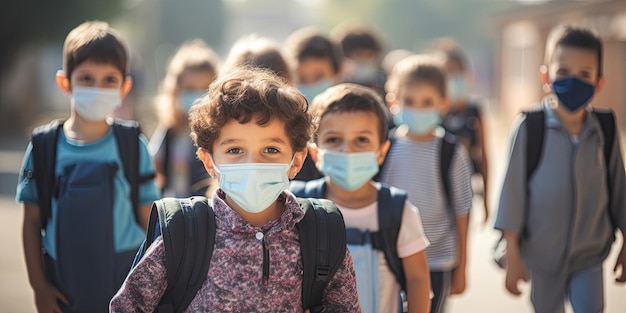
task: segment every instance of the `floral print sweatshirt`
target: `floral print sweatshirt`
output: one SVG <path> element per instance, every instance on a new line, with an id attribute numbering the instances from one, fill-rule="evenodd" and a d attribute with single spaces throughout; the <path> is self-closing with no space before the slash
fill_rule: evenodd
<path id="1" fill-rule="evenodd" d="M 216 219 L 216 240 L 207 278 L 191 303 L 184 312 L 302 312 L 301 290 L 303 271 L 300 249 L 299 234 L 295 225 L 305 216 L 294 195 L 285 190 L 277 199 L 285 204 L 285 210 L 280 218 L 261 227 L 256 227 L 249 224 L 225 203 L 223 191 L 218 189 L 211 200 Z M 167 286 L 165 262 L 165 251 L 163 241 L 161 237 L 155 240 L 142 259 L 131 272 L 122 286 L 110 303 L 110 312 L 152 312 L 157 306 Z M 360 312 L 352 258 L 347 251 L 345 260 L 327 286 L 323 294 L 323 312 Z M 263 269 L 264 247 L 269 251 L 269 271 Z"/>

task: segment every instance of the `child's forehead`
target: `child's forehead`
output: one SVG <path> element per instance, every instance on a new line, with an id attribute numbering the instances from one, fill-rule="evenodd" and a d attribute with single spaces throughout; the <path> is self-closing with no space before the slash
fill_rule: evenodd
<path id="1" fill-rule="evenodd" d="M 591 67 L 592 69 L 597 70 L 598 64 L 598 57 L 596 52 L 591 49 L 584 48 L 572 46 L 558 45 L 554 51 L 551 60 L 550 65 L 574 65 Z"/>
<path id="2" fill-rule="evenodd" d="M 77 65 L 74 69 L 74 73 L 80 72 L 99 73 L 113 74 L 121 76 L 125 76 L 113 63 L 104 61 L 100 62 L 101 61 L 96 61 L 88 59 Z"/>
<path id="3" fill-rule="evenodd" d="M 289 143 L 289 137 L 286 130 L 284 122 L 276 118 L 270 119 L 267 123 L 261 124 L 258 123 L 258 118 L 254 117 L 249 121 L 242 123 L 235 119 L 231 119 L 224 124 L 220 129 L 219 135 L 217 143 L 226 138 L 233 140 L 244 140 L 251 142 L 280 139 L 282 141 Z"/>
<path id="4" fill-rule="evenodd" d="M 364 130 L 371 130 L 377 133 L 380 123 L 379 117 L 374 112 L 367 110 L 342 110 L 340 111 L 334 111 L 326 113 L 320 120 L 319 127 L 320 132 L 331 129 L 334 130 L 345 130 L 357 128 Z"/>
<path id="5" fill-rule="evenodd" d="M 405 83 L 400 89 L 400 96 L 407 96 L 409 95 L 414 96 L 426 94 L 439 93 L 438 89 L 435 83 L 428 82 L 426 81 L 421 80 L 415 81 Z"/>

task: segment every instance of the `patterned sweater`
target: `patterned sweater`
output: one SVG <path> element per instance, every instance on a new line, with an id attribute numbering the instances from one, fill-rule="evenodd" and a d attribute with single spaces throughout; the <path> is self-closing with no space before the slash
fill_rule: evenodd
<path id="1" fill-rule="evenodd" d="M 261 227 L 256 227 L 249 224 L 224 202 L 224 192 L 218 189 L 214 195 L 212 201 L 216 219 L 216 240 L 207 278 L 189 306 L 184 312 L 302 312 L 301 291 L 303 268 L 301 259 L 299 237 L 296 224 L 303 218 L 304 214 L 294 196 L 286 190 L 277 200 L 285 203 L 285 210 L 280 218 Z M 110 312 L 151 312 L 155 309 L 167 286 L 165 263 L 165 251 L 162 238 L 158 237 L 150 247 L 143 258 L 129 275 L 121 288 L 111 301 Z M 325 289 L 323 296 L 324 312 L 360 312 L 352 259 L 348 251 L 345 260 Z M 263 271 L 263 244 L 269 249 L 269 275 L 264 278 Z"/>

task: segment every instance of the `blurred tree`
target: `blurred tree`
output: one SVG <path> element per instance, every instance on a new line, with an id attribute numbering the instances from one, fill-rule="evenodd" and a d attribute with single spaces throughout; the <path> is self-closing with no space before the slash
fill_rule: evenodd
<path id="1" fill-rule="evenodd" d="M 47 42 L 57 42 L 62 41 L 66 34 L 75 26 L 87 20 L 98 19 L 106 19 L 112 17 L 121 10 L 123 2 L 129 0 L 110 0 L 106 1 L 82 0 L 58 0 L 54 1 L 44 0 L 21 0 L 17 1 L 4 1 L 0 10 L 0 40 L 2 48 L 0 48 L 0 73 L 4 72 L 21 48 L 32 43 Z"/>

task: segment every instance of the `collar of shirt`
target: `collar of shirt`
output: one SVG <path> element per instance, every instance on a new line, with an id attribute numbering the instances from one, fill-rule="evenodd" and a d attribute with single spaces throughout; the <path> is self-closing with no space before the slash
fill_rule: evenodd
<path id="1" fill-rule="evenodd" d="M 546 117 L 546 128 L 566 130 L 562 126 L 561 122 L 554 109 L 555 105 L 556 97 L 548 96 L 543 99 L 543 107 Z M 579 134 L 578 138 L 584 138 L 584 136 L 594 133 L 601 133 L 601 127 L 599 122 L 592 113 L 592 109 L 589 105 L 586 109 L 586 115 L 584 124 L 580 134 Z"/>

